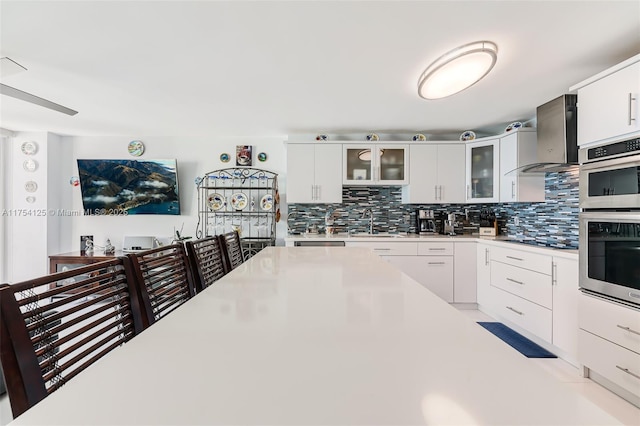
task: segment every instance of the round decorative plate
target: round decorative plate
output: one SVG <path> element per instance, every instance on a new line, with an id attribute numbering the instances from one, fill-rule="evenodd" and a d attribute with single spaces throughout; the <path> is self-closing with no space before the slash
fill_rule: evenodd
<path id="1" fill-rule="evenodd" d="M 231 206 L 236 210 L 242 210 L 247 206 L 248 202 L 247 196 L 243 193 L 240 192 L 232 194 L 231 199 Z"/>
<path id="2" fill-rule="evenodd" d="M 510 124 L 505 128 L 505 132 L 507 132 L 521 128 L 524 125 L 520 122 L 514 122 Z"/>
<path id="3" fill-rule="evenodd" d="M 217 211 L 223 208 L 225 204 L 225 197 L 222 195 L 217 193 L 213 193 L 215 194 L 212 194 L 208 197 L 207 201 L 209 208 L 213 211 Z"/>
<path id="4" fill-rule="evenodd" d="M 33 159 L 28 159 L 23 162 L 23 166 L 24 170 L 28 172 L 32 172 L 36 171 L 38 167 L 38 163 Z"/>
<path id="5" fill-rule="evenodd" d="M 258 154 L 258 157 L 257 157 L 260 162 L 265 162 L 267 159 L 267 154 L 263 152 L 262 152 Z"/>
<path id="6" fill-rule="evenodd" d="M 38 147 L 37 143 L 33 141 L 28 141 L 21 144 L 21 151 L 26 155 L 33 155 L 37 153 Z"/>
<path id="7" fill-rule="evenodd" d="M 260 206 L 262 210 L 269 211 L 273 208 L 273 198 L 271 194 L 267 194 L 262 197 L 262 198 L 260 202 Z"/>
<path id="8" fill-rule="evenodd" d="M 321 135 L 317 135 L 316 138 L 317 141 L 328 141 L 329 138 L 328 135 L 320 134 Z"/>
<path id="9" fill-rule="evenodd" d="M 414 141 L 426 141 L 426 139 L 425 135 L 421 134 L 417 134 L 412 137 L 413 142 Z"/>
<path id="10" fill-rule="evenodd" d="M 220 156 L 220 161 L 225 163 L 228 162 L 229 162 L 230 158 L 229 154 L 227 153 L 222 153 Z"/>
<path id="11" fill-rule="evenodd" d="M 471 131 L 464 131 L 460 136 L 460 141 L 470 141 L 475 139 L 476 137 L 476 136 L 475 132 Z"/>
<path id="12" fill-rule="evenodd" d="M 139 140 L 135 140 L 128 143 L 128 151 L 130 155 L 137 157 L 141 156 L 144 152 L 145 148 L 143 143 Z"/>
<path id="13" fill-rule="evenodd" d="M 25 190 L 28 192 L 33 193 L 37 191 L 38 187 L 37 183 L 34 181 L 27 181 L 25 184 Z"/>
<path id="14" fill-rule="evenodd" d="M 80 185 L 80 181 L 79 177 L 75 176 L 72 176 L 69 181 L 70 185 L 76 187 Z"/>
<path id="15" fill-rule="evenodd" d="M 369 141 L 379 141 L 379 136 L 377 134 L 373 133 L 366 135 L 366 140 Z"/>

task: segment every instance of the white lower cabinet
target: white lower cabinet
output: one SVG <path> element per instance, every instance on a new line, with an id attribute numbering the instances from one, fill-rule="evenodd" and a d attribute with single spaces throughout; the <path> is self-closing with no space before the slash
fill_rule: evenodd
<path id="1" fill-rule="evenodd" d="M 454 279 L 453 298 L 455 303 L 477 303 L 477 277 L 476 264 L 477 242 L 454 242 Z"/>
<path id="2" fill-rule="evenodd" d="M 477 245 L 476 257 L 477 255 L 476 268 L 476 278 L 477 286 L 476 290 L 477 296 L 477 303 L 480 310 L 492 312 L 492 299 L 490 294 L 491 262 L 490 264 L 492 246 L 481 242 L 480 241 Z"/>
<path id="3" fill-rule="evenodd" d="M 548 342 L 552 341 L 552 311 L 528 300 L 497 288 L 493 291 L 494 305 L 497 314 L 502 318 L 530 332 L 534 335 Z"/>
<path id="4" fill-rule="evenodd" d="M 571 362 L 577 364 L 578 328 L 578 299 L 580 295 L 579 288 L 579 279 L 578 258 L 573 259 L 553 257 L 552 281 L 553 303 L 553 345 L 562 350 L 566 359 Z"/>
<path id="5" fill-rule="evenodd" d="M 578 320 L 580 329 L 578 337 L 578 354 L 579 360 L 584 366 L 600 375 L 636 398 L 640 398 L 640 310 L 636 309 L 598 298 L 583 294 L 579 297 L 579 313 Z"/>

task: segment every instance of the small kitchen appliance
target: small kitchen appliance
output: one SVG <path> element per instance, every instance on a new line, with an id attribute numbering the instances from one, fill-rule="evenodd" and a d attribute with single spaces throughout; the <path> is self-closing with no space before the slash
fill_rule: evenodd
<path id="1" fill-rule="evenodd" d="M 436 226 L 434 212 L 433 210 L 418 209 L 416 215 L 417 219 L 416 228 L 416 233 L 421 234 L 432 234 L 436 233 Z"/>

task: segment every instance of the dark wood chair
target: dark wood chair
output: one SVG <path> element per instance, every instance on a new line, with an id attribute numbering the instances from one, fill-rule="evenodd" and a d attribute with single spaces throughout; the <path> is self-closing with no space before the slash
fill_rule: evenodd
<path id="1" fill-rule="evenodd" d="M 245 260 L 239 235 L 237 231 L 226 233 L 219 236 L 225 256 L 227 270 L 230 271 L 242 264 Z"/>
<path id="2" fill-rule="evenodd" d="M 194 285 L 197 294 L 228 273 L 225 257 L 220 239 L 215 236 L 213 236 L 194 241 L 186 241 L 185 246 L 194 279 Z"/>
<path id="3" fill-rule="evenodd" d="M 56 390 L 110 351 L 131 339 L 143 330 L 141 310 L 129 260 L 123 257 L 110 260 L 10 285 L 0 287 L 0 360 L 14 418 L 18 416 Z"/>
<path id="4" fill-rule="evenodd" d="M 143 325 L 146 327 L 154 323 L 187 301 L 195 295 L 191 270 L 183 244 L 177 243 L 171 245 L 163 246 L 137 253 L 132 253 L 127 255 L 131 261 L 142 306 L 143 316 Z"/>

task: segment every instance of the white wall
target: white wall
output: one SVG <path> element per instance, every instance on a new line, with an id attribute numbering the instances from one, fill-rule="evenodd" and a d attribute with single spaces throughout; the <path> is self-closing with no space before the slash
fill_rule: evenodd
<path id="1" fill-rule="evenodd" d="M 80 188 L 71 186 L 69 180 L 78 174 L 76 159 L 121 159 L 132 158 L 127 151 L 128 142 L 137 138 L 145 143 L 145 151 L 140 159 L 177 159 L 181 212 L 180 216 L 164 215 L 95 216 L 59 216 L 60 242 L 59 249 L 63 252 L 79 250 L 80 235 L 93 235 L 95 244 L 102 246 L 108 237 L 116 249 L 121 249 L 123 237 L 127 235 L 151 235 L 168 241 L 172 236 L 174 228 L 179 229 L 184 225 L 183 235 L 195 238 L 198 217 L 195 178 L 217 169 L 235 166 L 234 159 L 236 145 L 252 145 L 254 156 L 253 167 L 267 169 L 280 175 L 280 188 L 284 187 L 284 174 L 286 165 L 284 137 L 243 138 L 187 137 L 128 137 L 106 136 L 75 136 L 62 138 L 59 161 L 56 165 L 59 171 L 55 185 L 59 187 L 59 208 L 79 212 L 83 211 Z M 282 245 L 286 230 L 286 223 L 282 219 L 277 229 L 278 243 Z M 223 164 L 219 158 L 222 152 L 230 153 L 232 160 Z M 266 162 L 258 162 L 256 158 L 259 152 L 267 152 L 268 158 Z M 282 209 L 284 219 L 286 209 Z"/>

